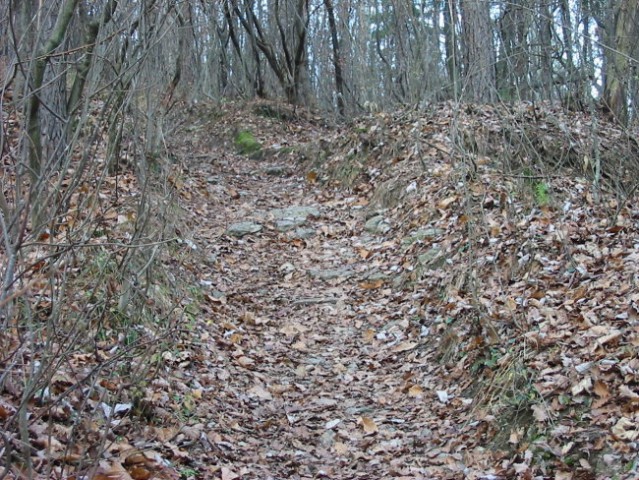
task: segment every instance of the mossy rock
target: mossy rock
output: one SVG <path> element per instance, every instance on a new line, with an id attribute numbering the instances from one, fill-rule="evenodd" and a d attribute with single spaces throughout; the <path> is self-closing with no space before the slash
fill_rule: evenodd
<path id="1" fill-rule="evenodd" d="M 249 157 L 259 156 L 262 148 L 261 144 L 257 141 L 251 132 L 247 131 L 239 131 L 235 137 L 234 142 L 237 149 L 241 154 L 251 156 Z"/>

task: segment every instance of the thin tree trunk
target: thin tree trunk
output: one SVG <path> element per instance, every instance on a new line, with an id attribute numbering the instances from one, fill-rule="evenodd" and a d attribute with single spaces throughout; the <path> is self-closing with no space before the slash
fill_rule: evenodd
<path id="1" fill-rule="evenodd" d="M 344 82 L 342 70 L 342 62 L 339 42 L 332 0 L 324 0 L 324 4 L 327 11 L 333 51 L 333 62 L 335 77 L 335 83 L 337 94 L 337 105 L 340 116 L 345 117 L 344 86 Z"/>
<path id="2" fill-rule="evenodd" d="M 618 8 L 615 13 L 610 36 L 605 53 L 607 58 L 603 99 L 604 104 L 616 121 L 623 125 L 627 125 L 628 119 L 628 79 L 630 75 L 630 61 L 636 42 L 637 26 L 639 6 L 639 0 L 626 0 L 618 3 Z"/>

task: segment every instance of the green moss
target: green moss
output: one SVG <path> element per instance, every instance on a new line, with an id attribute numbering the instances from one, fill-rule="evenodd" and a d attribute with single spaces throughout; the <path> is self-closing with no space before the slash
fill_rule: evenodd
<path id="1" fill-rule="evenodd" d="M 237 149 L 241 154 L 252 156 L 256 154 L 261 151 L 261 145 L 249 131 L 240 131 L 235 137 L 234 142 Z"/>

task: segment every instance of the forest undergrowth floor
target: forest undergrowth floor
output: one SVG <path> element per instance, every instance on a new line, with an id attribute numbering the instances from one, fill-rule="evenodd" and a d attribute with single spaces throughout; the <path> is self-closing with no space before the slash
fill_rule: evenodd
<path id="1" fill-rule="evenodd" d="M 205 251 L 207 259 L 199 272 L 208 305 L 196 329 L 203 359 L 192 363 L 188 373 L 201 392 L 192 415 L 200 420 L 207 446 L 196 465 L 221 478 L 287 479 L 292 478 L 434 478 L 462 472 L 463 452 L 454 446 L 463 443 L 464 430 L 469 428 L 446 397 L 447 381 L 437 376 L 437 345 L 424 342 L 415 301 L 388 288 L 386 275 L 371 276 L 370 263 L 377 263 L 374 252 L 396 242 L 391 238 L 365 232 L 362 198 L 308 181 L 295 165 L 285 164 L 281 172 L 282 160 L 253 160 L 230 152 L 215 151 L 189 166 L 189 181 L 204 187 L 204 192 L 189 194 L 193 219 L 194 242 Z M 297 206 L 313 207 L 318 212 L 308 216 L 301 230 L 280 231 L 272 211 Z M 239 238 L 225 234 L 230 225 L 250 221 L 263 226 L 262 231 Z"/>
<path id="2" fill-rule="evenodd" d="M 534 111 L 528 106 L 503 111 L 442 106 L 427 112 L 378 113 L 342 126 L 325 126 L 322 118 L 271 103 L 242 105 L 198 106 L 179 121 L 167 140 L 179 218 L 180 248 L 191 251 L 169 267 L 189 295 L 179 300 L 182 320 L 145 391 L 143 401 L 109 438 L 96 479 L 200 478 L 209 479 L 543 479 L 580 480 L 637 478 L 639 434 L 639 302 L 637 268 L 639 260 L 639 211 L 632 189 L 598 187 L 581 169 L 594 127 L 605 151 L 636 159 L 636 141 L 611 126 L 555 110 Z M 244 130 L 262 146 L 246 156 L 236 141 Z M 41 449 L 67 448 L 63 439 L 41 443 Z M 547 157 L 554 168 L 542 171 L 538 157 Z M 34 431 L 51 432 L 54 416 Z M 9 412 L 10 395 L 5 392 L 0 412 Z M 97 430 L 109 422 L 92 422 Z"/>
<path id="3" fill-rule="evenodd" d="M 297 122 L 263 117 L 263 107 L 228 114 L 203 136 L 196 133 L 178 148 L 183 159 L 195 151 L 204 153 L 188 163 L 185 208 L 193 213 L 193 240 L 206 258 L 198 272 L 206 301 L 196 328 L 203 358 L 182 371 L 198 394 L 193 409 L 205 447 L 196 465 L 221 478 L 400 478 L 554 478 L 561 479 L 632 478 L 636 473 L 635 441 L 639 432 L 637 374 L 637 209 L 628 198 L 610 191 L 593 197 L 590 180 L 576 174 L 537 176 L 526 165 L 513 175 L 501 176 L 491 160 L 495 151 L 473 156 L 474 172 L 455 156 L 448 129 L 456 121 L 477 134 L 474 141 L 490 145 L 492 134 L 511 121 L 497 112 L 469 111 L 460 120 L 447 106 L 431 114 L 378 115 L 343 129 L 320 127 L 315 118 L 297 118 Z M 550 158 L 567 125 L 575 144 L 590 133 L 582 118 L 551 114 L 536 123 Z M 232 141 L 238 130 L 250 130 L 263 145 L 264 154 L 247 158 L 234 152 Z M 281 210 L 301 206 L 312 209 L 304 215 Z M 253 232 L 228 235 L 238 225 Z M 563 132 L 551 141 L 553 129 Z"/>

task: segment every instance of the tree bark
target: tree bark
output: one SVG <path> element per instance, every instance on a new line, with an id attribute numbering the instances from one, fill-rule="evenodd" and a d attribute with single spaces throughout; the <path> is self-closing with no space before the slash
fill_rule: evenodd
<path id="1" fill-rule="evenodd" d="M 607 59 L 606 66 L 603 100 L 605 107 L 620 124 L 625 126 L 628 122 L 628 83 L 631 72 L 631 59 L 636 46 L 638 29 L 637 24 L 639 20 L 639 0 L 625 0 L 617 2 L 617 9 L 614 14 L 611 30 L 605 50 L 605 55 Z"/>
<path id="2" fill-rule="evenodd" d="M 464 85 L 471 101 L 483 103 L 489 103 L 494 101 L 496 97 L 495 64 L 495 53 L 493 41 L 493 30 L 489 10 L 490 4 L 483 0 L 461 0 L 464 49 Z"/>
<path id="3" fill-rule="evenodd" d="M 335 83 L 337 94 L 337 105 L 340 116 L 345 117 L 344 84 L 342 69 L 342 61 L 338 36 L 332 0 L 324 0 L 324 4 L 327 12 L 331 36 L 333 55 L 333 62 L 335 78 Z"/>
<path id="4" fill-rule="evenodd" d="M 34 185 L 40 179 L 43 157 L 43 150 L 41 134 L 40 115 L 41 97 L 46 68 L 51 55 L 64 39 L 75 9 L 79 0 L 66 0 L 59 10 L 54 28 L 45 44 L 37 52 L 32 75 L 29 84 L 30 95 L 27 109 L 28 155 L 30 172 Z"/>

